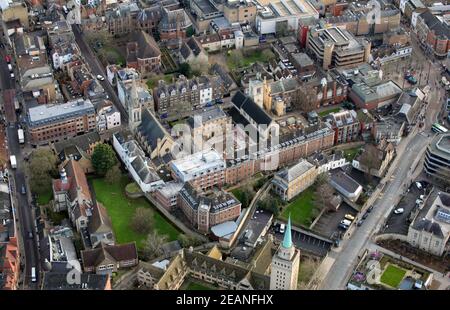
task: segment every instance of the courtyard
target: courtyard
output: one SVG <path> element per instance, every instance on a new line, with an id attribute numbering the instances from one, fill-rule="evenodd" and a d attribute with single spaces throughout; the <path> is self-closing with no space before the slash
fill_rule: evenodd
<path id="1" fill-rule="evenodd" d="M 291 220 L 293 225 L 298 226 L 309 227 L 314 219 L 314 214 L 313 210 L 315 209 L 314 200 L 315 191 L 314 186 L 310 186 L 296 197 L 288 206 L 284 208 L 280 216 L 280 219 L 287 220 L 290 214 Z"/>
<path id="2" fill-rule="evenodd" d="M 153 225 L 152 230 L 156 230 L 161 235 L 166 235 L 169 241 L 177 240 L 180 232 L 158 212 L 151 203 L 144 198 L 132 199 L 128 198 L 125 194 L 125 187 L 130 181 L 127 175 L 123 175 L 119 183 L 113 184 L 109 184 L 103 179 L 99 178 L 91 179 L 91 181 L 97 200 L 104 205 L 107 210 L 112 223 L 116 239 L 118 243 L 125 243 L 135 241 L 139 249 L 141 248 L 146 238 L 146 234 L 139 234 L 131 229 L 130 223 L 136 209 L 141 207 L 153 210 Z"/>

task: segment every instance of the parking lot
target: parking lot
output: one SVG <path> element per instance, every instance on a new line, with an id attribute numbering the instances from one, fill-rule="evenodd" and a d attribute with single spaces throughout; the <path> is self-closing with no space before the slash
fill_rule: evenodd
<path id="1" fill-rule="evenodd" d="M 293 227 L 292 230 L 292 240 L 296 247 L 301 250 L 322 257 L 326 255 L 330 249 L 332 245 L 332 243 L 324 238 L 317 237 L 312 234 L 308 234 L 300 231 Z M 274 236 L 281 242 L 283 239 L 283 234 L 277 232 L 273 232 Z"/>
<path id="2" fill-rule="evenodd" d="M 336 212 L 324 212 L 316 224 L 312 229 L 319 234 L 331 238 L 336 231 L 342 230 L 338 226 L 344 218 L 346 214 L 350 214 L 356 217 L 357 211 L 352 208 L 351 206 L 344 202 L 343 201 L 341 205 Z"/>
<path id="3" fill-rule="evenodd" d="M 404 209 L 403 213 L 399 214 L 391 213 L 386 223 L 384 231 L 386 233 L 407 234 L 410 223 L 408 220 L 412 210 L 416 207 L 416 201 L 419 197 L 425 193 L 424 189 L 419 190 L 414 181 L 409 188 L 407 193 L 398 204 L 395 209 L 402 208 Z"/>

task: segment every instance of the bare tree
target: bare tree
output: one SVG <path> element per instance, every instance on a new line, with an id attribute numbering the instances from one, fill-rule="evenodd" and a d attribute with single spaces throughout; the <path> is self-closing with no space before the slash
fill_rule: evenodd
<path id="1" fill-rule="evenodd" d="M 131 220 L 131 228 L 136 232 L 141 234 L 148 233 L 150 230 L 153 224 L 153 214 L 151 210 L 147 208 L 146 208 L 141 207 L 136 209 L 134 214 Z"/>
<path id="2" fill-rule="evenodd" d="M 168 238 L 167 235 L 159 235 L 156 230 L 155 230 L 148 234 L 148 235 L 144 245 L 143 254 L 145 259 L 150 260 L 160 256 L 163 255 L 163 245 L 167 242 Z"/>
<path id="3" fill-rule="evenodd" d="M 369 144 L 370 145 L 366 145 L 366 147 L 364 151 L 359 157 L 359 162 L 367 171 L 365 172 L 367 177 L 371 178 L 371 170 L 374 169 L 378 168 L 378 161 L 379 151 L 377 147 L 375 145 Z"/>
<path id="4" fill-rule="evenodd" d="M 316 88 L 312 87 L 312 86 L 305 83 L 299 89 L 299 93 L 297 97 L 297 100 L 294 100 L 293 105 L 297 107 L 300 110 L 304 112 L 309 112 L 314 110 L 317 109 L 317 93 Z"/>
<path id="5" fill-rule="evenodd" d="M 333 198 L 334 195 L 334 191 L 333 187 L 326 182 L 324 182 L 316 187 L 315 196 L 315 205 L 319 211 L 320 210 L 321 210 L 327 206 Z"/>

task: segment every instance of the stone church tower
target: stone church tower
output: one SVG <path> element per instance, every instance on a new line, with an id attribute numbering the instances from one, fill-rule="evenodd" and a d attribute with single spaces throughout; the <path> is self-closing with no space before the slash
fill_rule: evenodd
<path id="1" fill-rule="evenodd" d="M 271 265 L 270 286 L 270 290 L 296 290 L 297 288 L 298 277 L 300 258 L 300 251 L 294 247 L 291 237 L 291 221 L 289 217 L 283 241 L 275 255 L 273 256 Z"/>
<path id="2" fill-rule="evenodd" d="M 139 99 L 136 82 L 135 78 L 133 76 L 132 82 L 132 86 L 130 91 L 129 98 L 127 101 L 127 107 L 126 107 L 129 118 L 129 129 L 133 132 L 134 132 L 137 126 L 141 123 L 141 119 L 142 107 L 140 102 Z"/>

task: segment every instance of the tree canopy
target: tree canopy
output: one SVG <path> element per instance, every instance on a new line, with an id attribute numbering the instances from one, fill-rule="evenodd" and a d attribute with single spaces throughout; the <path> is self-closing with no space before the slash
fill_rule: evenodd
<path id="1" fill-rule="evenodd" d="M 92 164 L 97 174 L 101 176 L 105 176 L 108 171 L 117 163 L 117 159 L 114 151 L 111 146 L 107 144 L 102 143 L 95 146 L 92 156 Z"/>

